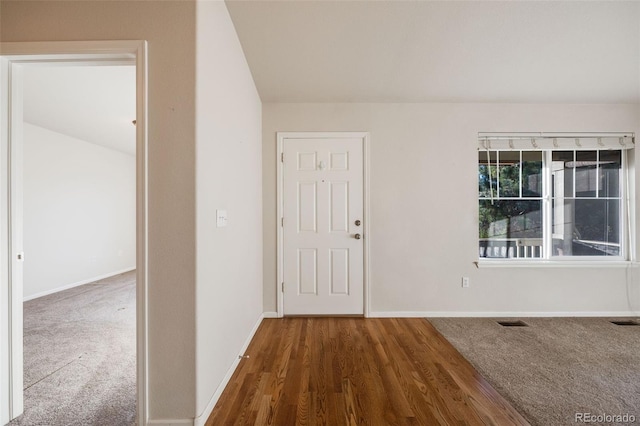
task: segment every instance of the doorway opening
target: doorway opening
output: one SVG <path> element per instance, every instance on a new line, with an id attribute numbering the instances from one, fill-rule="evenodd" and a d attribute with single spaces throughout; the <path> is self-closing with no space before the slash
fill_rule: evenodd
<path id="1" fill-rule="evenodd" d="M 23 87 L 22 176 L 23 267 L 24 379 L 24 413 L 16 424 L 48 424 L 91 423 L 97 417 L 110 424 L 134 424 L 136 411 L 135 350 L 135 128 L 135 65 L 86 66 L 26 65 L 22 66 Z"/>
<path id="2" fill-rule="evenodd" d="M 146 42 L 114 42 L 1 43 L 1 104 L 0 128 L 2 148 L 0 152 L 1 185 L 0 190 L 0 234 L 9 244 L 0 248 L 1 276 L 0 312 L 2 326 L 0 330 L 0 424 L 4 424 L 21 415 L 24 409 L 24 386 L 36 384 L 24 382 L 23 345 L 23 300 L 41 296 L 53 290 L 40 287 L 24 289 L 24 271 L 30 253 L 24 250 L 24 241 L 37 241 L 38 237 L 24 232 L 23 192 L 26 183 L 23 176 L 22 160 L 26 150 L 42 154 L 41 149 L 50 149 L 50 160 L 66 170 L 87 165 L 87 157 L 79 157 L 64 166 L 64 157 L 54 158 L 82 138 L 75 137 L 73 141 L 65 140 L 63 132 L 25 122 L 25 82 L 29 84 L 30 74 L 41 72 L 38 68 L 53 67 L 59 71 L 78 69 L 134 69 L 135 86 L 134 115 L 126 119 L 134 135 L 131 150 L 135 157 L 127 161 L 124 153 L 110 152 L 94 143 L 83 146 L 86 156 L 110 158 L 103 166 L 107 169 L 117 163 L 131 173 L 134 183 L 130 202 L 135 219 L 129 221 L 129 230 L 135 232 L 135 239 L 129 244 L 121 241 L 109 249 L 116 252 L 111 261 L 100 255 L 100 249 L 88 250 L 88 263 L 95 267 L 92 271 L 112 271 L 101 275 L 109 275 L 136 267 L 135 272 L 108 279 L 117 281 L 130 280 L 128 292 L 135 295 L 135 303 L 121 310 L 136 311 L 130 319 L 135 325 L 135 341 L 129 344 L 135 350 L 135 386 L 137 414 L 133 416 L 138 425 L 147 424 L 147 382 L 146 371 L 147 347 L 146 343 L 147 327 L 146 302 L 147 289 L 146 158 L 147 123 L 146 116 Z M 117 197 L 118 187 L 114 182 L 101 182 L 107 186 L 101 188 Z M 76 295 L 91 287 L 90 285 L 66 290 Z M 100 273 L 84 271 L 86 276 L 96 279 L 102 278 Z M 37 271 L 29 271 L 27 277 L 32 282 L 36 282 Z M 103 181 L 93 168 L 90 180 Z M 41 166 L 50 166 L 55 172 L 55 165 L 49 164 L 40 156 Z M 74 284 L 82 284 L 82 279 L 67 278 Z M 133 265 L 118 269 L 118 265 L 132 261 Z M 82 269 L 81 259 L 75 259 L 74 265 Z M 98 206 L 92 214 L 105 214 Z M 43 139 L 52 143 L 48 146 L 42 145 Z M 78 120 L 83 120 L 82 113 L 76 113 Z M 67 107 L 61 99 L 60 109 Z M 101 290 L 108 287 L 101 281 Z M 106 212 L 105 217 L 116 212 Z M 71 246 L 76 242 L 70 237 Z M 115 316 L 124 314 L 116 311 Z"/>

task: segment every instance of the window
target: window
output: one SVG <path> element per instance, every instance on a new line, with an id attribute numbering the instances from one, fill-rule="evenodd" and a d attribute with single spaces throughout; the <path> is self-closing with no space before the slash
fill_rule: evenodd
<path id="1" fill-rule="evenodd" d="M 609 135 L 603 136 L 555 136 L 480 136 L 478 156 L 479 258 L 486 259 L 567 260 L 571 259 L 614 260 L 626 260 L 628 251 L 625 246 L 628 229 L 627 205 L 624 197 L 627 179 L 626 154 L 633 145 L 633 134 Z"/>

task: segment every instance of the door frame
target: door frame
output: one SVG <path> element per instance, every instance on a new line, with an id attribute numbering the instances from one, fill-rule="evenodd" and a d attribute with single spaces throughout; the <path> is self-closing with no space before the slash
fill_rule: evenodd
<path id="1" fill-rule="evenodd" d="M 281 319 L 284 315 L 283 279 L 284 273 L 284 233 L 283 222 L 284 200 L 284 182 L 283 163 L 284 143 L 285 139 L 322 139 L 331 138 L 335 139 L 346 138 L 361 138 L 363 145 L 363 246 L 363 278 L 364 316 L 369 318 L 370 308 L 370 287 L 371 283 L 370 266 L 370 242 L 371 238 L 370 227 L 371 218 L 370 209 L 370 188 L 369 179 L 370 169 L 369 152 L 370 136 L 369 132 L 277 132 L 277 213 L 276 217 L 277 239 L 277 278 L 276 285 L 277 317 Z"/>
<path id="2" fill-rule="evenodd" d="M 21 196 L 20 191 L 16 194 L 21 178 L 21 170 L 16 161 L 22 146 L 22 124 L 18 110 L 22 102 L 20 87 L 21 81 L 19 65 L 29 64 L 35 67 L 39 64 L 58 65 L 134 65 L 136 69 L 136 282 L 136 329 L 137 423 L 142 426 L 148 424 L 148 315 L 147 311 L 148 289 L 148 229 L 147 146 L 148 142 L 147 97 L 147 42 L 139 40 L 129 41 L 41 42 L 0 42 L 0 232 L 8 243 L 0 246 L 0 324 L 4 323 L 0 332 L 0 414 L 0 425 L 23 413 L 23 354 L 22 283 L 12 279 L 11 265 L 14 261 L 16 242 L 21 242 L 21 231 L 18 226 L 21 219 L 12 204 L 13 197 Z"/>

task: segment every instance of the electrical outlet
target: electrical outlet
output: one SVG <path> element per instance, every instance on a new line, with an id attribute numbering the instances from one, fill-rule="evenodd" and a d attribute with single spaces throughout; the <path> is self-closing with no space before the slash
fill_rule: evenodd
<path id="1" fill-rule="evenodd" d="M 468 288 L 470 285 L 469 277 L 462 277 L 462 287 L 464 288 Z"/>

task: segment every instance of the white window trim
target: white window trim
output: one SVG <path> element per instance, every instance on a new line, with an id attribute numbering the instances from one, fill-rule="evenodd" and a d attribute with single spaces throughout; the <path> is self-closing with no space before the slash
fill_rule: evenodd
<path id="1" fill-rule="evenodd" d="M 545 259 L 537 260 L 522 260 L 516 259 L 512 261 L 501 259 L 481 259 L 473 263 L 478 269 L 489 268 L 551 268 L 560 267 L 564 268 L 568 267 L 583 268 L 600 268 L 604 267 L 609 268 L 627 268 L 633 266 L 640 266 L 638 262 L 619 260 L 584 260 L 577 257 L 572 257 L 576 260 L 549 260 Z"/>

